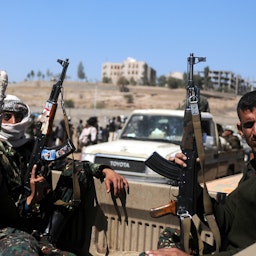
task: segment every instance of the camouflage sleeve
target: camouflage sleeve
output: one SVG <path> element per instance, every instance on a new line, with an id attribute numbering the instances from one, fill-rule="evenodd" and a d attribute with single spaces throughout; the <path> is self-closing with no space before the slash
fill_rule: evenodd
<path id="1" fill-rule="evenodd" d="M 92 175 L 98 179 L 100 179 L 102 183 L 103 182 L 105 177 L 104 173 L 101 171 L 106 168 L 110 168 L 110 167 L 105 165 L 97 164 L 87 161 L 83 161 L 84 169 L 91 173 L 91 175 Z"/>
<path id="2" fill-rule="evenodd" d="M 80 172 L 82 174 L 79 176 L 79 180 L 83 182 L 84 180 L 89 178 L 91 176 L 101 180 L 102 183 L 105 177 L 104 173 L 101 171 L 106 168 L 110 168 L 110 167 L 105 165 L 97 164 L 87 161 L 81 161 L 75 160 L 75 165 L 76 171 Z M 64 175 L 71 175 L 73 171 L 73 160 L 71 159 L 69 159 L 65 169 Z"/>

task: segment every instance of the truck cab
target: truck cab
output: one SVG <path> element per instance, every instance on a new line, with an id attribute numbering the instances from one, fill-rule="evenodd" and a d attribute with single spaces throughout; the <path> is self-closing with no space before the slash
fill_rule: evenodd
<path id="1" fill-rule="evenodd" d="M 167 184 L 171 181 L 161 176 L 145 165 L 145 160 L 155 151 L 163 157 L 167 159 L 180 151 L 180 146 L 183 134 L 183 128 L 184 110 L 150 109 L 146 110 L 137 110 L 133 111 L 127 120 L 117 140 L 110 142 L 101 143 L 86 147 L 82 153 L 82 160 L 87 160 L 96 163 L 107 165 L 130 180 Z M 243 148 L 239 149 L 223 150 L 220 145 L 217 127 L 212 114 L 204 111 L 201 115 L 201 120 L 204 146 L 206 155 L 205 170 L 205 181 L 215 180 L 214 179 L 241 172 L 244 167 L 244 155 Z M 202 180 L 202 174 L 199 170 L 198 178 L 200 183 Z"/>

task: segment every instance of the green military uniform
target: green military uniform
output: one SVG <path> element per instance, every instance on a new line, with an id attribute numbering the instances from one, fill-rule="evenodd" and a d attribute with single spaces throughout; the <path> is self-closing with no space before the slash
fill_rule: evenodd
<path id="1" fill-rule="evenodd" d="M 210 112 L 210 108 L 209 103 L 207 97 L 206 97 L 202 95 L 200 97 L 199 107 L 201 112 Z"/>
<path id="2" fill-rule="evenodd" d="M 231 148 L 237 149 L 241 148 L 241 144 L 239 139 L 236 135 L 232 134 L 229 134 L 231 135 L 225 137 L 226 141 L 230 144 Z"/>
<path id="3" fill-rule="evenodd" d="M 25 194 L 24 187 L 25 182 L 24 177 L 24 171 L 30 158 L 31 150 L 33 146 L 33 142 L 29 142 L 19 148 L 13 148 L 4 143 L 0 142 L 0 203 L 1 207 L 0 216 L 0 247 L 2 252 L 12 250 L 7 245 L 11 243 L 15 243 L 15 247 L 18 252 L 17 254 L 11 253 L 11 255 L 37 255 L 35 254 L 22 254 L 23 244 L 32 237 L 28 234 L 34 233 L 39 242 L 32 238 L 31 251 L 37 250 L 40 255 L 50 255 L 52 249 L 56 253 L 53 255 L 72 255 L 74 254 L 58 250 L 51 245 L 47 243 L 46 239 L 39 239 L 39 233 L 43 233 L 54 211 L 59 210 L 64 214 L 64 218 L 60 227 L 63 232 L 69 231 L 67 226 L 71 226 L 73 216 L 79 213 L 79 205 L 74 210 L 64 206 L 55 206 L 54 202 L 60 200 L 68 202 L 72 198 L 73 190 L 72 175 L 74 166 L 72 159 L 67 159 L 63 162 L 59 163 L 55 163 L 45 166 L 45 168 L 53 168 L 62 171 L 59 181 L 55 190 L 51 192 L 37 205 L 36 209 L 31 209 L 26 206 L 25 199 L 21 197 Z M 102 171 L 106 166 L 95 164 L 88 162 L 75 161 L 75 168 L 78 173 L 79 183 L 81 191 L 81 199 L 83 204 L 88 190 L 93 186 L 93 176 L 102 180 L 104 179 Z M 60 241 L 54 241 L 59 246 L 70 248 L 66 242 L 65 234 L 59 233 Z M 26 233 L 26 240 L 20 238 Z M 69 220 L 67 225 L 66 216 Z M 19 230 L 28 232 L 24 233 Z M 50 175 L 49 180 L 50 183 Z"/>
<path id="4" fill-rule="evenodd" d="M 214 202 L 215 215 L 220 231 L 223 236 L 222 242 L 222 246 L 225 251 L 219 255 L 233 255 L 237 252 L 252 244 L 256 242 L 256 214 L 255 216 L 256 200 L 255 196 L 256 194 L 256 160 L 251 160 L 247 167 L 242 179 L 241 180 L 237 189 L 232 192 L 226 199 L 225 204 L 219 204 L 216 202 Z"/>
<path id="5" fill-rule="evenodd" d="M 227 196 L 224 203 L 219 203 L 213 199 L 213 207 L 216 220 L 219 227 L 222 238 L 222 247 L 220 252 L 213 255 L 226 256 L 233 255 L 256 242 L 256 213 L 255 215 L 256 207 L 256 160 L 253 159 L 248 165 L 241 180 L 240 179 L 239 185 L 232 193 Z M 180 248 L 179 241 L 179 231 L 167 227 L 160 235 L 158 243 L 158 248 L 170 248 L 175 247 Z M 203 219 L 203 209 L 199 208 L 197 212 L 201 219 Z M 198 203 L 198 207 L 202 207 L 203 203 Z M 145 253 L 140 253 L 141 256 L 145 255 Z M 200 196 L 199 200 L 203 199 Z M 203 254 L 206 255 L 211 255 L 213 254 Z"/>
<path id="6" fill-rule="evenodd" d="M 202 95 L 201 94 L 199 104 L 199 108 L 201 112 L 210 112 L 210 108 L 209 103 L 207 97 L 206 97 Z M 186 105 L 186 100 L 183 102 L 183 106 L 182 104 L 181 109 L 184 109 Z"/>

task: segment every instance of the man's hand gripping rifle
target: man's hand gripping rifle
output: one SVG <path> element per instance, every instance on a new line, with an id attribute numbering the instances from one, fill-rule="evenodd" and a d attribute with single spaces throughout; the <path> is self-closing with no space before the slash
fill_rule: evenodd
<path id="1" fill-rule="evenodd" d="M 181 145 L 181 151 L 187 156 L 187 167 L 183 168 L 168 160 L 160 156 L 158 153 L 154 152 L 145 162 L 146 165 L 159 174 L 171 180 L 173 185 L 179 186 L 179 193 L 176 201 L 172 201 L 166 205 L 151 209 L 150 213 L 152 217 L 159 217 L 171 213 L 180 217 L 181 228 L 181 245 L 186 252 L 189 248 L 184 248 L 184 241 L 182 241 L 183 236 L 182 233 L 188 232 L 184 228 L 184 220 L 188 218 L 191 219 L 196 210 L 196 199 L 197 177 L 196 160 L 198 157 L 198 149 L 196 133 L 201 137 L 199 143 L 203 143 L 201 133 L 201 119 L 198 106 L 199 98 L 199 89 L 194 85 L 193 76 L 193 66 L 197 63 L 205 60 L 205 58 L 199 57 L 194 57 L 192 53 L 188 58 L 188 77 L 187 90 L 186 105 L 184 113 L 184 122 L 183 135 Z"/>
<path id="2" fill-rule="evenodd" d="M 47 147 L 48 142 L 50 138 L 52 132 L 52 128 L 57 108 L 58 104 L 58 98 L 60 93 L 61 93 L 63 81 L 64 81 L 69 63 L 69 59 L 63 60 L 59 60 L 58 58 L 57 62 L 61 64 L 62 70 L 59 80 L 53 85 L 51 93 L 49 98 L 47 101 L 40 118 L 39 127 L 36 135 L 35 142 L 29 164 L 28 165 L 27 175 L 30 176 L 26 178 L 27 183 L 26 186 L 29 192 L 30 189 L 29 180 L 34 164 L 38 165 L 37 170 L 37 175 L 45 176 L 45 173 L 39 173 L 40 168 L 40 164 L 43 161 L 51 161 L 63 158 L 75 151 L 75 148 L 71 140 L 69 139 L 61 145 L 57 147 Z"/>

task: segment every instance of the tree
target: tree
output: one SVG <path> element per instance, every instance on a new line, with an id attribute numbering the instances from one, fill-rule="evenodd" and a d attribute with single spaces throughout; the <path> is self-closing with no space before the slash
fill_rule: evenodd
<path id="1" fill-rule="evenodd" d="M 136 85 L 137 84 L 134 78 L 132 77 L 131 76 L 129 83 L 129 84 L 134 85 Z"/>
<path id="2" fill-rule="evenodd" d="M 157 78 L 158 86 L 163 87 L 165 87 L 167 83 L 167 81 L 166 76 L 162 75 L 161 76 Z"/>
<path id="3" fill-rule="evenodd" d="M 47 69 L 46 74 L 47 78 L 50 79 L 53 77 L 53 73 L 49 71 L 51 70 Z"/>
<path id="4" fill-rule="evenodd" d="M 204 69 L 204 72 L 203 85 L 204 89 L 208 90 L 206 89 L 212 89 L 213 87 L 213 85 L 210 77 L 209 76 L 209 70 L 210 70 L 208 66 Z"/>
<path id="5" fill-rule="evenodd" d="M 117 84 L 119 88 L 120 92 L 124 92 L 128 90 L 127 89 L 126 85 L 130 84 L 129 83 L 129 82 L 126 78 L 122 76 L 123 77 L 121 77 L 117 80 Z"/>
<path id="6" fill-rule="evenodd" d="M 84 70 L 84 67 L 81 61 L 78 66 L 78 70 L 77 75 L 78 73 L 78 78 L 82 80 L 84 79 L 87 80 Z"/>
<path id="7" fill-rule="evenodd" d="M 117 81 L 117 84 L 120 85 L 128 85 L 129 83 L 129 82 L 125 77 L 121 76 Z"/>
<path id="8" fill-rule="evenodd" d="M 195 85 L 199 87 L 201 89 L 203 89 L 203 79 L 199 74 L 195 74 L 197 75 L 194 75 L 194 81 Z"/>
<path id="9" fill-rule="evenodd" d="M 167 83 L 169 88 L 173 89 L 177 88 L 182 87 L 183 81 L 179 79 L 173 77 L 169 77 L 167 80 Z"/>
<path id="10" fill-rule="evenodd" d="M 105 83 L 112 83 L 112 82 L 111 78 L 105 77 L 105 75 L 102 79 L 102 82 Z"/>
<path id="11" fill-rule="evenodd" d="M 42 76 L 42 72 L 39 70 L 37 73 L 37 77 L 40 79 Z"/>
<path id="12" fill-rule="evenodd" d="M 31 69 L 30 76 L 32 79 L 33 79 L 35 75 L 34 71 L 32 70 Z"/>
<path id="13" fill-rule="evenodd" d="M 203 80 L 205 79 L 198 74 L 194 74 L 193 78 L 194 82 L 194 83 L 198 88 L 203 89 Z M 183 76 L 183 78 L 186 84 L 188 81 L 188 77 L 187 73 L 184 73 Z"/>

